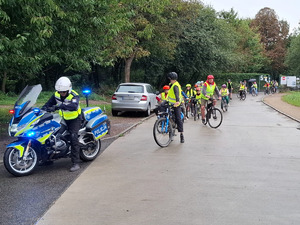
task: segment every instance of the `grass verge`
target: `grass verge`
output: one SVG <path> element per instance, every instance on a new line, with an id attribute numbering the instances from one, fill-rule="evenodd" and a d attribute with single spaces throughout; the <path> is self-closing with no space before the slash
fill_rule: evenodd
<path id="1" fill-rule="evenodd" d="M 282 96 L 282 99 L 283 101 L 288 103 L 292 105 L 300 107 L 300 92 L 292 91 L 290 92 L 286 95 Z"/>

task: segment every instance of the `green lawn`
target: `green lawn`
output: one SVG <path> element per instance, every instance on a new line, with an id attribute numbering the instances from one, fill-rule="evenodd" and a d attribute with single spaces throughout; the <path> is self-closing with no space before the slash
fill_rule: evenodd
<path id="1" fill-rule="evenodd" d="M 300 92 L 293 91 L 291 92 L 289 92 L 286 96 L 285 94 L 282 98 L 282 100 L 292 105 L 300 107 Z"/>
<path id="2" fill-rule="evenodd" d="M 9 114 L 9 110 L 14 108 L 13 107 L 12 105 L 9 109 L 9 107 L 2 108 L 1 106 L 0 111 L 0 123 L 4 124 L 8 124 L 10 121 L 12 116 L 13 115 Z"/>

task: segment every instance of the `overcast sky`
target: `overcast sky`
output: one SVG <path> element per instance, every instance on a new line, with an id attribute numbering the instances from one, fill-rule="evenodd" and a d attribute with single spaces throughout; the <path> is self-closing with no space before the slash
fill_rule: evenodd
<path id="1" fill-rule="evenodd" d="M 201 0 L 205 5 L 209 5 L 217 11 L 221 11 L 224 10 L 229 11 L 232 7 L 238 14 L 238 18 L 252 18 L 252 20 L 261 8 L 268 7 L 274 9 L 276 13 L 280 20 L 284 20 L 288 22 L 290 26 L 290 33 L 292 33 L 293 29 L 298 28 L 300 20 L 300 0 Z"/>

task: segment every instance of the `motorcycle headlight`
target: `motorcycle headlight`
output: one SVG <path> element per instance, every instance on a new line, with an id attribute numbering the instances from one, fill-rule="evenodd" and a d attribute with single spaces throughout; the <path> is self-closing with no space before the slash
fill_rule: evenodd
<path id="1" fill-rule="evenodd" d="M 12 124 L 10 127 L 10 132 L 15 133 L 16 133 L 18 128 L 17 125 L 18 124 Z"/>

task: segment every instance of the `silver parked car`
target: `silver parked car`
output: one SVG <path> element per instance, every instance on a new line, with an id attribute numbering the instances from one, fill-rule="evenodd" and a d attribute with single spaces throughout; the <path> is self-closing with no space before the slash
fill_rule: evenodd
<path id="1" fill-rule="evenodd" d="M 112 97 L 112 115 L 117 117 L 118 112 L 125 111 L 140 111 L 145 112 L 145 116 L 149 116 L 152 110 L 156 109 L 158 104 L 157 103 L 155 91 L 151 85 L 146 83 L 120 83 Z"/>

